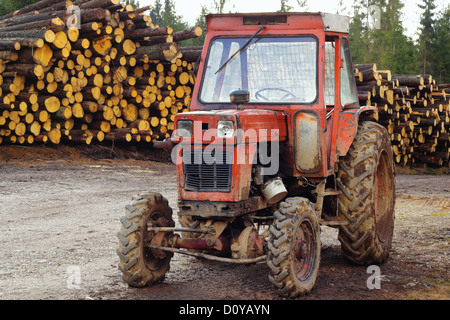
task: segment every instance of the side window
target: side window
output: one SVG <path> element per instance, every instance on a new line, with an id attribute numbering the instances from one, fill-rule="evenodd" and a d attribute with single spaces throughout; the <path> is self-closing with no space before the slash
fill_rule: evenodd
<path id="1" fill-rule="evenodd" d="M 203 98 L 208 101 L 212 100 L 215 92 L 214 87 L 215 89 L 215 83 L 216 79 L 215 79 L 213 70 L 217 70 L 220 66 L 220 62 L 225 58 L 223 58 L 224 52 L 224 47 L 223 43 L 219 41 L 215 41 L 211 47 L 209 55 L 210 55 L 209 59 L 209 63 L 207 67 L 207 71 L 205 74 L 205 78 L 202 92 Z"/>
<path id="2" fill-rule="evenodd" d="M 356 89 L 353 72 L 353 69 L 348 40 L 344 38 L 341 38 L 341 59 L 343 59 L 341 74 L 340 84 L 341 90 L 341 105 L 344 107 L 348 107 L 352 108 L 359 107 Z"/>
<path id="3" fill-rule="evenodd" d="M 229 93 L 237 88 L 243 88 L 242 84 L 241 67 L 241 55 L 238 55 L 234 58 L 228 64 L 229 68 L 228 66 L 225 70 L 225 74 L 222 82 L 220 95 L 215 99 L 217 100 L 229 102 Z M 229 54 L 225 57 L 227 61 L 234 53 L 238 51 L 242 45 L 242 43 L 234 41 L 230 43 L 230 48 L 228 53 Z M 221 62 L 221 66 L 222 64 L 225 62 Z M 228 80 L 232 78 L 232 81 Z M 216 70 L 220 67 L 219 66 Z"/>
<path id="4" fill-rule="evenodd" d="M 335 62 L 335 43 L 328 41 L 325 44 L 325 81 L 324 94 L 325 106 L 334 106 L 335 102 L 335 66 L 334 68 Z"/>

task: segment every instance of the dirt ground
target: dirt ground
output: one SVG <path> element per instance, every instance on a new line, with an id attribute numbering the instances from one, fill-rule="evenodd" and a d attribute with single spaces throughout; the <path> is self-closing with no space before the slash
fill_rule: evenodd
<path id="1" fill-rule="evenodd" d="M 268 279 L 268 269 L 264 263 L 246 266 L 207 261 L 184 255 L 175 255 L 164 281 L 148 288 L 140 289 L 132 288 L 125 284 L 117 267 L 118 259 L 116 253 L 117 241 L 116 234 L 120 227 L 119 219 L 124 213 L 124 208 L 134 194 L 147 190 L 161 193 L 167 198 L 176 216 L 176 173 L 173 164 L 147 160 L 160 160 L 163 156 L 138 153 L 134 150 L 90 149 L 89 157 L 81 149 L 41 147 L 37 148 L 0 146 L 0 300 L 238 300 L 280 300 Z M 388 262 L 380 266 L 382 280 L 378 289 L 369 289 L 367 283 L 371 274 L 366 267 L 352 265 L 342 257 L 336 229 L 322 227 L 322 255 L 319 276 L 313 292 L 300 300 L 412 300 L 450 300 L 450 175 L 405 174 L 405 170 L 398 170 L 396 178 L 396 215 L 393 248 Z"/>

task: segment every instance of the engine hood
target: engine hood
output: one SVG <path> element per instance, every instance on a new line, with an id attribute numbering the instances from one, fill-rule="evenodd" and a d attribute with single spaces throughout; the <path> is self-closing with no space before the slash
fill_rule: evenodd
<path id="1" fill-rule="evenodd" d="M 207 143 L 211 143 L 217 140 L 217 126 L 220 121 L 232 121 L 234 125 L 234 132 L 232 136 L 224 140 L 233 139 L 235 143 L 249 143 L 278 140 L 283 141 L 287 139 L 287 123 L 286 114 L 281 111 L 255 109 L 251 110 L 247 109 L 242 110 L 230 109 L 222 110 L 195 111 L 178 114 L 175 119 L 175 130 L 176 132 L 178 120 L 188 120 L 193 121 L 193 132 L 192 137 L 186 138 L 174 137 L 175 142 L 196 143 L 202 142 L 202 144 Z"/>

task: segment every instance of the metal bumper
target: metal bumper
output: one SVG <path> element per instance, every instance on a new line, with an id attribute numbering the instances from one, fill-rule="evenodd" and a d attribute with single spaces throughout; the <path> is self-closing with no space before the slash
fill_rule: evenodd
<path id="1" fill-rule="evenodd" d="M 179 201 L 178 204 L 180 216 L 193 216 L 205 218 L 214 217 L 231 218 L 264 209 L 268 207 L 267 201 L 261 196 L 255 197 L 245 200 L 237 202 L 222 202 L 200 201 Z"/>

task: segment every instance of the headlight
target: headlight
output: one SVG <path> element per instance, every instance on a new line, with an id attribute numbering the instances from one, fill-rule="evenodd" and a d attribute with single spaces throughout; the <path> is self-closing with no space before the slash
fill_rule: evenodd
<path id="1" fill-rule="evenodd" d="M 185 137 L 183 138 L 191 137 L 193 132 L 193 121 L 189 120 L 181 120 L 177 121 L 177 127 L 175 132 L 175 136 L 180 137 Z"/>
<path id="2" fill-rule="evenodd" d="M 232 136 L 234 131 L 234 125 L 233 121 L 219 121 L 217 125 L 217 137 L 220 138 L 228 138 Z"/>

